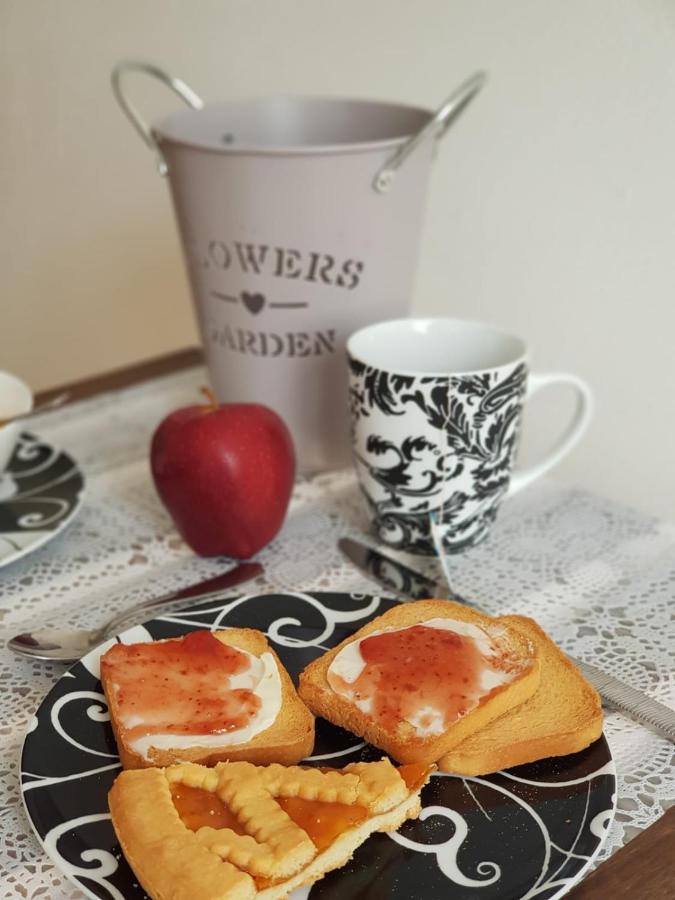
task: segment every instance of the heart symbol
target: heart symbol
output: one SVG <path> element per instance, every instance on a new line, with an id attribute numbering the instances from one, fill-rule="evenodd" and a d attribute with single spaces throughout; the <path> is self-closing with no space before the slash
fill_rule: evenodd
<path id="1" fill-rule="evenodd" d="M 244 305 L 250 313 L 255 314 L 259 313 L 263 308 L 266 302 L 263 294 L 259 293 L 255 293 L 241 292 L 241 299 Z"/>

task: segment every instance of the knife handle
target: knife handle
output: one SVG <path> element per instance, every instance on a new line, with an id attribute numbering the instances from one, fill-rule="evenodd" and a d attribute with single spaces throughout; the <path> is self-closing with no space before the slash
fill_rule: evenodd
<path id="1" fill-rule="evenodd" d="M 574 663 L 607 703 L 661 736 L 675 743 L 675 710 L 649 697 L 641 691 L 581 660 L 573 659 Z"/>

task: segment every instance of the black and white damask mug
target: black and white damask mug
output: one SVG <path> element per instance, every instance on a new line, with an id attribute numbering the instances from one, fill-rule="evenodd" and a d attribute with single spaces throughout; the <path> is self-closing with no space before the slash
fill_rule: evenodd
<path id="1" fill-rule="evenodd" d="M 359 480 L 373 516 L 377 539 L 393 547 L 413 553 L 432 555 L 442 546 L 445 552 L 458 552 L 481 541 L 487 535 L 504 497 L 525 487 L 557 464 L 575 445 L 587 427 L 593 407 L 590 389 L 582 379 L 567 373 L 529 374 L 525 340 L 480 323 L 453 319 L 410 319 L 377 323 L 357 331 L 348 339 L 352 449 Z M 555 447 L 542 461 L 524 470 L 514 471 L 524 402 L 543 387 L 565 383 L 576 391 L 577 403 L 574 415 Z"/>

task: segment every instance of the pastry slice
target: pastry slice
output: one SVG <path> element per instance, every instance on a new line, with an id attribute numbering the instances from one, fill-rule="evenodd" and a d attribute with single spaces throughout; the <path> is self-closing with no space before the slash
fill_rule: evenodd
<path id="1" fill-rule="evenodd" d="M 510 627 L 505 617 L 491 618 L 455 602 L 440 600 L 424 600 L 393 607 L 306 667 L 299 679 L 299 695 L 314 713 L 366 739 L 402 763 L 433 763 L 487 724 L 532 697 L 540 682 L 539 649 L 527 634 Z"/>
<path id="2" fill-rule="evenodd" d="M 164 766 L 183 761 L 212 765 L 221 760 L 245 760 L 258 764 L 294 764 L 312 752 L 314 737 L 314 717 L 301 701 L 288 674 L 261 631 L 233 628 L 216 632 L 196 631 L 177 639 L 131 644 L 115 644 L 101 658 L 101 681 L 108 702 L 112 725 L 123 768 Z"/>
<path id="3" fill-rule="evenodd" d="M 502 619 L 508 627 L 517 630 L 538 647 L 541 664 L 541 675 L 538 690 L 521 705 L 493 721 L 458 745 L 439 760 L 439 769 L 464 775 L 480 775 L 550 757 L 575 753 L 585 748 L 602 735 L 603 719 L 601 700 L 597 692 L 532 618 L 508 616 Z"/>
<path id="4" fill-rule="evenodd" d="M 113 824 L 125 856 L 148 895 L 155 900 L 278 900 L 296 888 L 317 881 L 323 874 L 344 864 L 372 832 L 393 830 L 420 811 L 420 789 L 430 776 L 430 768 L 422 766 L 396 768 L 386 758 L 378 762 L 352 764 L 341 771 L 272 765 L 261 768 L 245 762 L 221 763 L 212 769 L 189 763 L 162 769 L 156 768 L 122 771 L 108 795 Z"/>

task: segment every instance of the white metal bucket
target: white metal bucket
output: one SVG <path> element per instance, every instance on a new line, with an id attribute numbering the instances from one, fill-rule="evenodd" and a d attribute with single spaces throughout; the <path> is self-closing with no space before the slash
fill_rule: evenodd
<path id="1" fill-rule="evenodd" d="M 407 315 L 430 165 L 436 141 L 482 86 L 485 76 L 480 72 L 458 88 L 436 113 L 416 107 L 352 99 L 287 97 L 205 104 L 183 81 L 145 63 L 120 63 L 112 73 L 115 96 L 147 144 L 157 152 L 160 173 L 168 174 L 210 377 L 219 401 L 260 402 L 272 407 L 283 417 L 293 434 L 300 470 L 310 472 L 341 466 L 350 461 L 345 342 L 352 331 L 379 320 Z M 193 107 L 176 113 L 149 128 L 123 92 L 122 77 L 137 70 L 162 80 Z"/>

